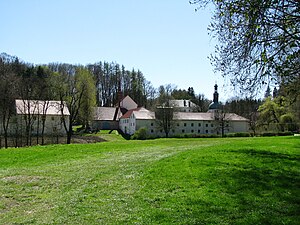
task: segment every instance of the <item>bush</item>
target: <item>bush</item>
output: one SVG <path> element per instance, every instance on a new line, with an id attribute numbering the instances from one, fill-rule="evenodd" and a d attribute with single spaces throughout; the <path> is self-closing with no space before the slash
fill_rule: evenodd
<path id="1" fill-rule="evenodd" d="M 132 135 L 132 139 L 137 140 L 146 140 L 147 138 L 147 129 L 144 127 L 141 128 L 135 132 L 133 136 Z"/>
<path id="2" fill-rule="evenodd" d="M 289 131 L 284 131 L 286 132 L 280 132 L 279 131 L 278 136 L 289 136 L 293 135 L 293 132 Z"/>
<path id="3" fill-rule="evenodd" d="M 276 136 L 278 134 L 274 132 L 265 132 L 261 134 L 261 136 L 266 137 Z"/>

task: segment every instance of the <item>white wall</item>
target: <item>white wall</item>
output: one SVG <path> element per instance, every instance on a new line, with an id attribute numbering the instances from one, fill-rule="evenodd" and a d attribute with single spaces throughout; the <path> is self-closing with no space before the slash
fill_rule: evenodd
<path id="1" fill-rule="evenodd" d="M 136 129 L 136 121 L 133 113 L 130 117 L 131 118 L 121 118 L 119 121 L 119 126 L 122 131 L 126 134 L 134 135 L 133 134 L 135 133 Z"/>
<path id="2" fill-rule="evenodd" d="M 44 135 L 60 135 L 58 136 L 66 135 L 66 132 L 64 127 L 61 121 L 61 116 L 55 115 L 47 115 L 46 118 L 45 126 Z M 24 119 L 24 115 L 18 115 L 16 118 L 12 119 L 12 123 L 10 125 L 9 134 L 14 135 L 16 131 L 16 127 L 20 132 L 25 132 L 26 126 L 25 120 Z M 33 116 L 34 121 L 32 127 L 32 134 L 35 135 L 38 133 L 41 135 L 42 129 L 42 121 L 41 117 L 42 116 L 30 115 Z M 66 116 L 66 122 L 67 128 L 69 125 L 69 116 Z"/>

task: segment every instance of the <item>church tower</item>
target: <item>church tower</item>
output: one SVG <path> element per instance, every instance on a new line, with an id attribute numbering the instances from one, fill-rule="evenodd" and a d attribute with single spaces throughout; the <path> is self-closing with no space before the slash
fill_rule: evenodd
<path id="1" fill-rule="evenodd" d="M 218 103 L 219 102 L 218 98 L 219 100 L 218 86 L 216 83 L 214 87 L 215 90 L 213 96 L 213 101 L 214 103 Z"/>
<path id="2" fill-rule="evenodd" d="M 213 98 L 213 102 L 209 105 L 209 109 L 208 112 L 218 112 L 221 108 L 221 104 L 219 103 L 219 99 L 218 86 L 219 85 L 215 84 L 214 89 Z"/>

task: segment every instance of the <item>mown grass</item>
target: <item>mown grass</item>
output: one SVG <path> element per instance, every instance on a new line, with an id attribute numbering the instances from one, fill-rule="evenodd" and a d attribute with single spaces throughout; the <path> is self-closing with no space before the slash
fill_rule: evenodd
<path id="1" fill-rule="evenodd" d="M 273 137 L 267 138 L 212 139 L 163 139 L 144 141 L 118 141 L 90 144 L 39 146 L 27 148 L 0 150 L 0 224 L 299 224 L 300 218 L 300 162 L 300 139 L 295 137 Z"/>

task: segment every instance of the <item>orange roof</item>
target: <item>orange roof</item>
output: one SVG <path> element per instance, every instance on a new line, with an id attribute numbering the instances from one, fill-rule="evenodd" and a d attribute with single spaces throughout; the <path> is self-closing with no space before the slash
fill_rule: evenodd
<path id="1" fill-rule="evenodd" d="M 127 111 L 124 115 L 120 117 L 120 119 L 129 118 L 132 114 L 134 111 L 138 111 L 142 109 L 144 107 L 141 107 L 133 109 Z"/>

